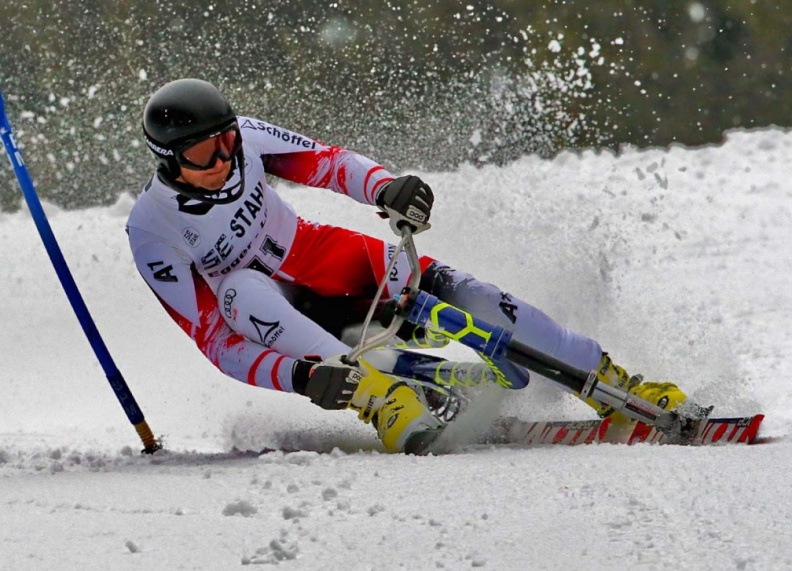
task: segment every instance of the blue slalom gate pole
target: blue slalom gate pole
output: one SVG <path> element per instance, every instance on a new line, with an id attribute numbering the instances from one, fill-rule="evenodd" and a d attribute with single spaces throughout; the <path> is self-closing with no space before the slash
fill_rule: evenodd
<path id="1" fill-rule="evenodd" d="M 49 223 L 14 137 L 10 123 L 6 113 L 2 91 L 0 91 L 0 134 L 30 212 L 58 277 L 85 334 L 98 359 L 113 390 L 129 420 L 134 426 L 144 445 L 143 453 L 152 453 L 161 448 L 160 444 L 155 438 L 129 388 L 111 356 L 88 310 L 69 269 Z"/>

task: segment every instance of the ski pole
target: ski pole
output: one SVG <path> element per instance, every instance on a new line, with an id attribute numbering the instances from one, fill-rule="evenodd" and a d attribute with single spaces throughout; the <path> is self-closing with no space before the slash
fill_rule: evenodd
<path id="1" fill-rule="evenodd" d="M 130 421 L 135 428 L 144 445 L 143 452 L 150 454 L 160 449 L 161 445 L 154 436 L 122 375 L 116 366 L 88 310 L 69 269 L 49 223 L 14 137 L 10 122 L 6 114 L 3 96 L 0 89 L 0 134 L 25 199 L 41 238 L 63 288 L 86 336 L 107 377 L 111 387 Z"/>
<path id="2" fill-rule="evenodd" d="M 371 304 L 363 325 L 363 329 L 358 344 L 345 357 L 345 361 L 352 364 L 357 363 L 358 358 L 369 350 L 391 339 L 403 322 L 403 316 L 395 315 L 390 324 L 385 330 L 367 339 L 368 328 L 372 320 L 376 308 L 385 288 L 388 278 L 396 264 L 399 254 L 402 250 L 406 251 L 412 272 L 407 288 L 411 290 L 416 289 L 420 281 L 420 271 L 418 257 L 412 237 L 413 233 L 409 225 L 404 224 L 401 228 L 401 239 L 394 251 Z"/>

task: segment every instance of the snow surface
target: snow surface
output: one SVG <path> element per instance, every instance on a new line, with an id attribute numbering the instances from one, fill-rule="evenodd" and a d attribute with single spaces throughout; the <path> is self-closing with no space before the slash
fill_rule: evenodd
<path id="1" fill-rule="evenodd" d="M 564 323 L 593 336 L 630 372 L 677 380 L 699 402 L 715 405 L 718 414 L 767 413 L 762 435 L 776 437 L 767 445 L 699 448 L 601 445 L 536 449 L 471 449 L 452 455 L 421 458 L 382 454 L 371 430 L 350 412 L 326 413 L 299 397 L 252 388 L 224 377 L 209 364 L 159 306 L 133 268 L 122 227 L 133 200 L 125 194 L 113 207 L 68 212 L 46 205 L 51 223 L 104 339 L 166 451 L 153 457 L 139 455 L 140 442 L 116 401 L 56 279 L 28 213 L 0 213 L 0 505 L 0 569 L 229 569 L 248 564 L 280 565 L 285 569 L 787 569 L 792 568 L 792 445 L 791 333 L 792 277 L 792 132 L 767 129 L 731 132 L 723 146 L 562 154 L 553 160 L 526 157 L 509 166 L 424 174 L 438 195 L 432 230 L 417 237 L 420 250 L 495 283 L 534 303 Z M 351 226 L 388 239 L 390 230 L 369 210 L 331 192 L 277 185 L 305 217 Z M 583 404 L 537 378 L 527 390 L 506 394 L 503 410 L 531 419 L 594 417 Z M 310 451 L 243 458 L 230 450 L 284 445 L 302 447 Z"/>

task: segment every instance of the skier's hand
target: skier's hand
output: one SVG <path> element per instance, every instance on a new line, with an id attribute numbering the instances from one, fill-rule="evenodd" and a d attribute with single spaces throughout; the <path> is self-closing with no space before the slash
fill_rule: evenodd
<path id="1" fill-rule="evenodd" d="M 293 384 L 295 391 L 308 397 L 315 404 L 327 410 L 338 410 L 346 408 L 356 389 L 362 377 L 360 370 L 356 367 L 350 366 L 341 362 L 340 358 L 335 357 L 319 362 L 304 360 L 298 360 L 295 364 L 293 371 Z"/>
<path id="2" fill-rule="evenodd" d="M 397 235 L 401 235 L 401 227 L 406 224 L 412 228 L 414 234 L 430 228 L 430 224 L 428 223 L 434 198 L 431 188 L 417 176 L 410 175 L 397 178 L 387 184 L 377 193 L 376 204 L 390 219 L 390 226 Z"/>

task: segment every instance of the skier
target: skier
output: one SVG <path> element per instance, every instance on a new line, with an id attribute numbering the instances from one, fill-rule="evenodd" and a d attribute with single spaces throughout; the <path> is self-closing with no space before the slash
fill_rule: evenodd
<path id="1" fill-rule="evenodd" d="M 344 361 L 351 347 L 339 339 L 342 328 L 356 316 L 356 300 L 370 300 L 384 274 L 393 246 L 355 231 L 303 220 L 269 183 L 269 176 L 333 191 L 378 208 L 394 227 L 406 221 L 417 233 L 427 228 L 434 197 L 430 187 L 417 176 L 394 176 L 382 166 L 355 152 L 329 145 L 262 120 L 236 115 L 220 90 L 199 79 L 181 79 L 166 84 L 152 95 L 143 111 L 144 140 L 158 161 L 157 171 L 145 186 L 129 217 L 127 231 L 136 267 L 172 318 L 193 339 L 203 354 L 226 375 L 255 386 L 306 395 L 322 409 L 355 409 L 364 422 L 373 422 L 388 451 L 418 451 L 409 438 L 441 425 L 413 386 L 382 373 L 364 360 L 355 365 Z M 671 409 L 687 398 L 673 383 L 647 383 L 614 364 L 596 341 L 559 325 L 537 308 L 489 284 L 425 256 L 420 258 L 421 289 L 492 323 L 512 330 L 516 339 L 581 370 L 596 370 L 599 380 Z M 387 282 L 386 296 L 400 291 L 409 281 L 407 258 L 402 252 Z M 614 409 L 589 401 L 602 417 L 612 415 Z M 527 384 L 527 376 L 513 385 L 518 388 Z"/>

